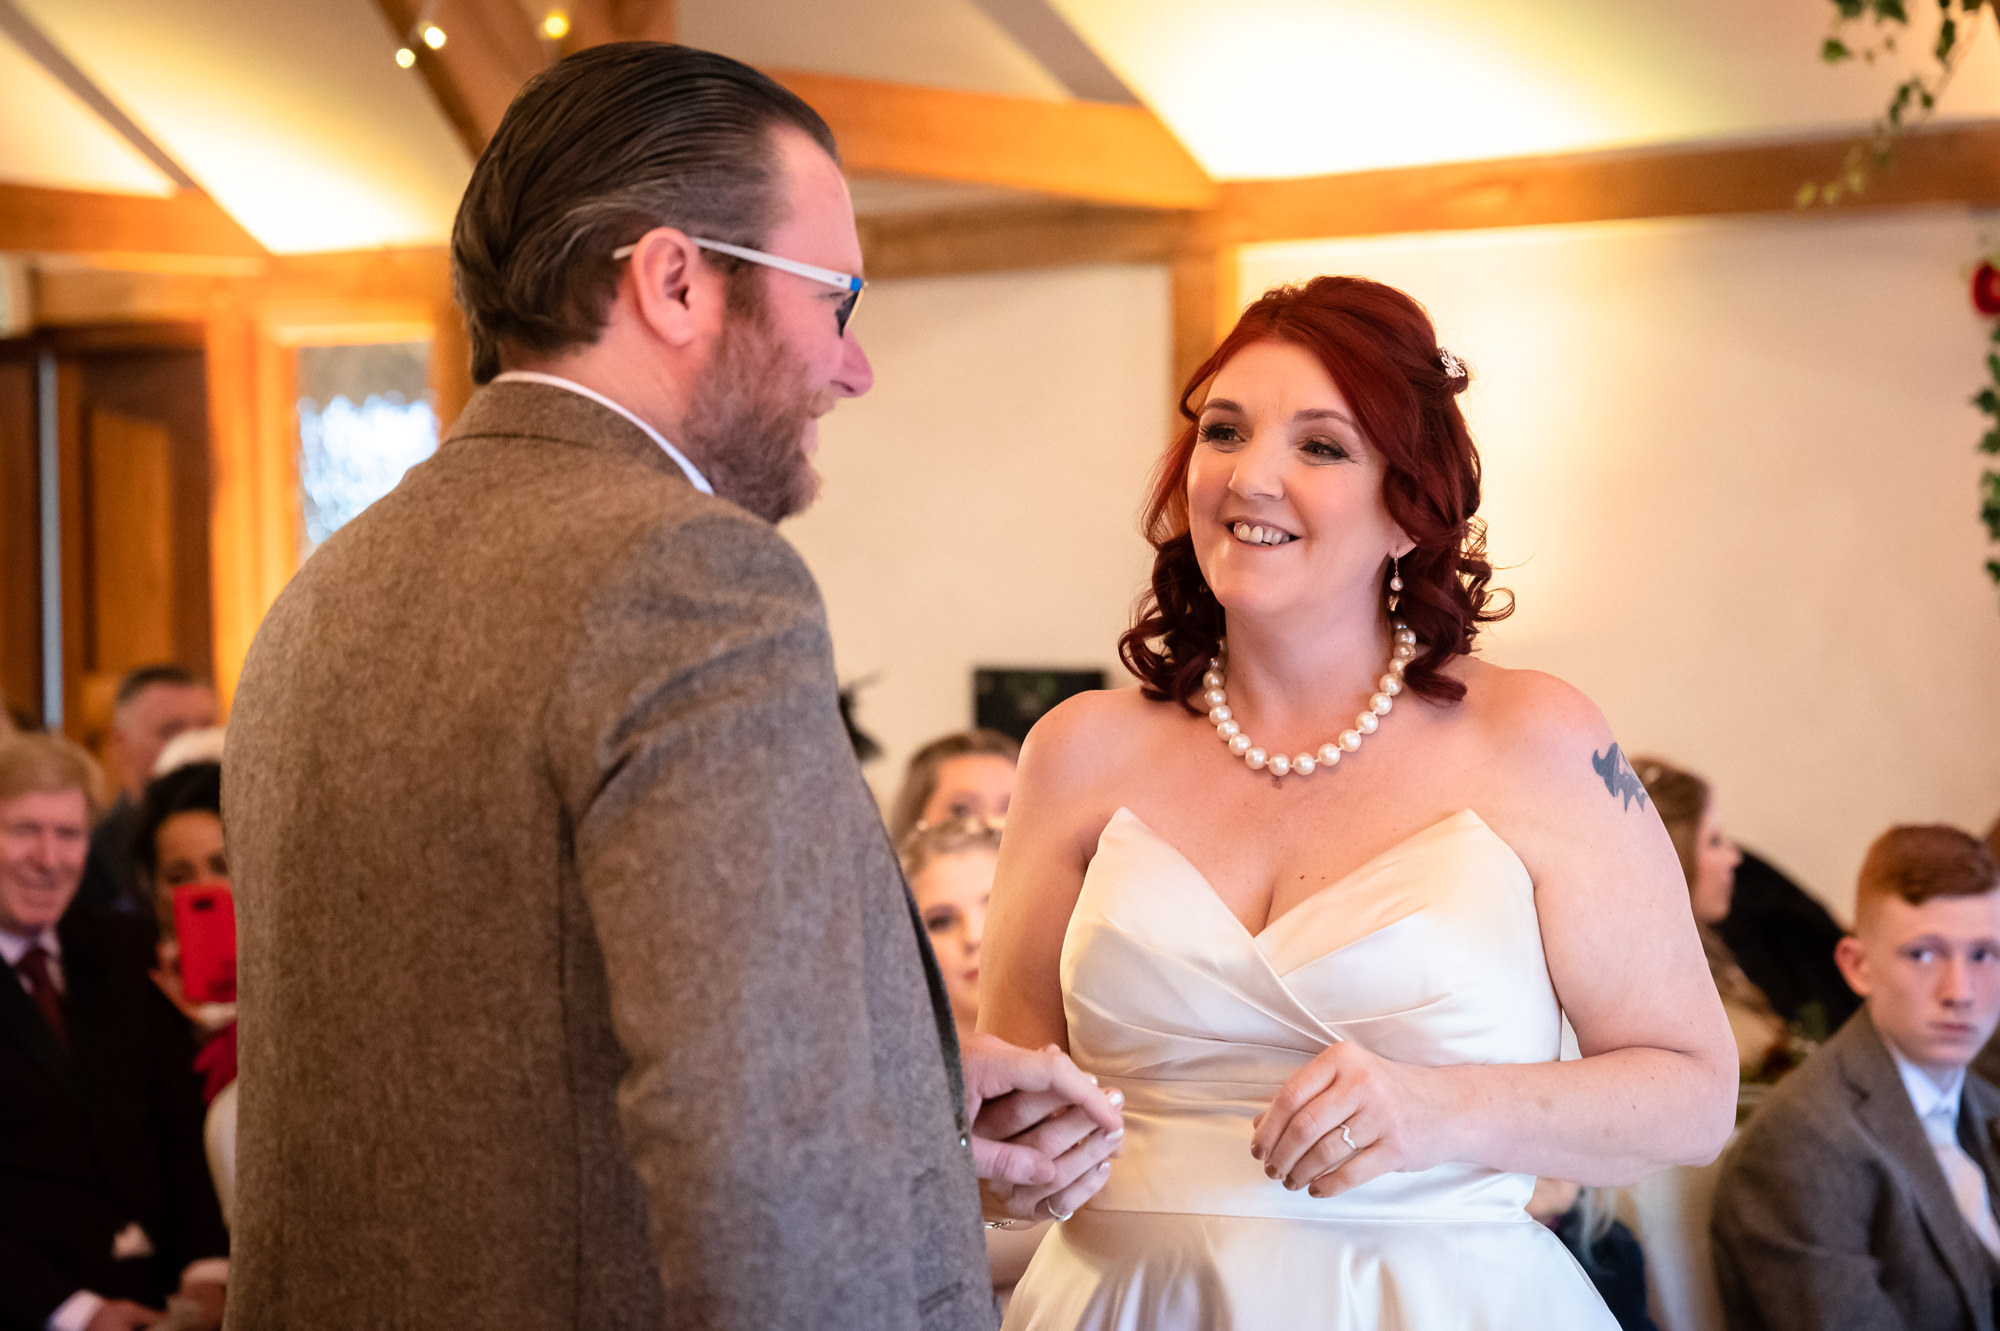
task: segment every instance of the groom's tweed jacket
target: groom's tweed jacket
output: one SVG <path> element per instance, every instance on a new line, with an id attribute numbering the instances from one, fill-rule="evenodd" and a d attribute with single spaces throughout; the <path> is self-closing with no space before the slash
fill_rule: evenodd
<path id="1" fill-rule="evenodd" d="M 984 1328 L 991 1308 L 949 1013 L 897 867 L 839 718 L 824 606 L 801 560 L 771 526 L 697 490 L 643 432 L 591 400 L 550 386 L 506 383 L 479 391 L 438 453 L 310 557 L 261 625 L 237 691 L 225 763 L 225 815 L 242 931 L 240 1166 L 229 1324 L 233 1331 L 392 1331 L 397 1328 Z"/>

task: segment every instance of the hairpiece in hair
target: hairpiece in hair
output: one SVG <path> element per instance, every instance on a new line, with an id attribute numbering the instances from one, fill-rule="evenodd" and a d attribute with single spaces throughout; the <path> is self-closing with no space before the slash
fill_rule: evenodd
<path id="1" fill-rule="evenodd" d="M 1468 372 L 1463 360 L 1448 348 L 1440 348 L 1438 357 L 1441 368 L 1453 380 L 1464 380 L 1468 378 Z"/>

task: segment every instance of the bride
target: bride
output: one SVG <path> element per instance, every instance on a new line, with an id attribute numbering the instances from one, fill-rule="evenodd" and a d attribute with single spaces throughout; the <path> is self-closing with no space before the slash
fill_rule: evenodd
<path id="1" fill-rule="evenodd" d="M 1478 522 L 1479 461 L 1456 402 L 1467 375 L 1409 296 L 1364 279 L 1327 277 L 1266 293 L 1196 373 L 1181 402 L 1190 423 L 1166 453 L 1145 521 L 1157 553 L 1151 594 L 1120 646 L 1142 689 L 1080 695 L 1048 714 L 1025 746 L 984 941 L 982 1027 L 1021 1046 L 1056 1044 L 1125 1099 L 1122 1159 L 1082 1211 L 1096 1173 L 1048 1203 L 1059 1224 L 1019 1284 L 1006 1323 L 1014 1328 L 1599 1328 L 1615 1324 L 1567 1250 L 1522 1210 L 1537 1175 L 1608 1185 L 1716 1155 L 1732 1123 L 1737 1064 L 1671 844 L 1596 707 L 1561 680 L 1470 656 L 1478 626 L 1507 612 L 1492 605 Z M 1562 1016 L 1573 1024 L 1582 1058 L 1559 1063 Z"/>

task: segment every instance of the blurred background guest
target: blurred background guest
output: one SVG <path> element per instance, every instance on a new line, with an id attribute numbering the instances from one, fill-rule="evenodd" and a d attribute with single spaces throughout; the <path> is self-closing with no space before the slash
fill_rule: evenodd
<path id="1" fill-rule="evenodd" d="M 128 671 L 117 688 L 105 753 L 119 794 L 92 834 L 89 862 L 78 901 L 88 908 L 128 911 L 152 920 L 153 910 L 132 873 L 131 847 L 139 800 L 165 746 L 183 732 L 215 726 L 219 712 L 215 692 L 206 682 L 175 664 L 153 664 Z"/>
<path id="2" fill-rule="evenodd" d="M 175 1294 L 180 1327 L 214 1327 L 220 1322 L 228 1242 L 203 1153 L 201 1105 L 194 1084 L 187 1027 L 150 978 L 154 958 L 150 930 L 128 915 L 69 910 L 82 880 L 96 772 L 84 750 L 56 736 L 24 735 L 0 741 L 0 955 L 15 983 L 0 982 L 0 1261 L 0 1325 L 68 1331 L 115 1331 L 152 1324 Z"/>
<path id="3" fill-rule="evenodd" d="M 175 890 L 187 886 L 231 887 L 220 812 L 221 765 L 215 759 L 182 761 L 211 751 L 219 759 L 221 730 L 187 731 L 170 743 L 158 762 L 164 771 L 149 784 L 140 805 L 133 845 L 134 875 L 154 902 L 159 934 L 155 980 L 189 1022 L 197 1044 L 193 1065 L 206 1109 L 204 1138 L 211 1175 L 225 1221 L 233 1218 L 237 1071 L 236 1004 L 188 994 L 183 982 L 182 943 L 176 917 Z"/>
<path id="4" fill-rule="evenodd" d="M 230 872 L 224 847 L 220 803 L 221 771 L 219 763 L 204 760 L 177 767 L 152 780 L 140 802 L 133 840 L 133 868 L 142 888 L 154 902 L 159 933 L 157 978 L 164 992 L 188 1018 L 201 1045 L 194 1065 L 203 1078 L 203 1102 L 209 1102 L 235 1078 L 235 1004 L 185 992 L 180 961 L 181 944 L 176 924 L 175 889 L 200 885 L 230 887 Z"/>
<path id="5" fill-rule="evenodd" d="M 1001 823 L 989 817 L 969 816 L 921 825 L 900 841 L 901 865 L 939 965 L 961 1042 L 971 1038 L 978 1016 L 979 949 L 1001 841 Z M 987 1251 L 997 1307 L 1002 1310 L 1051 1222 L 1042 1222 L 1028 1227 L 986 1230 Z"/>
<path id="6" fill-rule="evenodd" d="M 1631 759 L 1634 772 L 1642 782 L 1670 836 L 1688 884 L 1692 911 L 1709 965 L 1736 1040 L 1741 1066 L 1747 1078 L 1759 1077 L 1770 1059 L 1789 1044 L 1785 1023 L 1762 990 L 1751 981 L 1716 929 L 1731 911 L 1734 875 L 1742 854 L 1721 827 L 1710 788 L 1703 779 L 1658 758 L 1641 756 Z"/>
<path id="7" fill-rule="evenodd" d="M 1767 860 L 1735 844 L 1715 821 L 1712 792 L 1706 781 L 1661 759 L 1647 758 L 1639 774 L 1650 790 L 1657 781 L 1663 792 L 1652 795 L 1688 874 L 1697 917 L 1727 948 L 1728 954 L 1776 1014 L 1815 1041 L 1827 1039 L 1861 1004 L 1842 977 L 1832 955 L 1844 931 L 1820 902 Z M 1724 877 L 1720 844 L 1709 846 L 1711 881 L 1697 893 L 1694 883 L 1704 840 L 1729 845 L 1737 858 L 1732 871 Z"/>
<path id="8" fill-rule="evenodd" d="M 888 829 L 897 845 L 918 825 L 974 816 L 1004 819 L 1012 794 L 1020 747 L 1017 741 L 995 730 L 976 729 L 938 737 L 920 748 L 909 761 L 901 786 L 891 806 Z"/>
<path id="9" fill-rule="evenodd" d="M 1552 1230 L 1573 1254 L 1602 1297 L 1622 1331 L 1657 1331 L 1648 1314 L 1645 1261 L 1638 1239 L 1612 1213 L 1613 1189 L 1580 1187 L 1576 1182 L 1539 1177 L 1527 1206 L 1528 1214 Z"/>
<path id="10" fill-rule="evenodd" d="M 901 841 L 901 863 L 944 979 L 961 1041 L 975 1030 L 978 1013 L 979 948 L 1001 839 L 1001 826 L 996 820 L 975 816 L 924 824 Z"/>

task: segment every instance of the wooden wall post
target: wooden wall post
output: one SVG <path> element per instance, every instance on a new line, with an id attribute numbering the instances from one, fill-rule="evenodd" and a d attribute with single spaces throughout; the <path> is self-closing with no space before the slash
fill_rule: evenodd
<path id="1" fill-rule="evenodd" d="M 1239 270 L 1236 246 L 1215 239 L 1209 227 L 1197 227 L 1187 243 L 1176 252 L 1170 263 L 1171 320 L 1171 402 L 1177 421 L 1180 395 L 1188 378 L 1234 325 L 1242 306 L 1238 292 Z"/>

